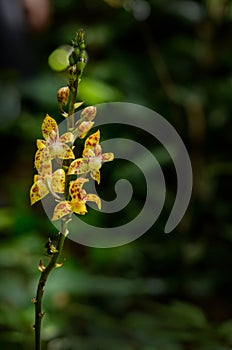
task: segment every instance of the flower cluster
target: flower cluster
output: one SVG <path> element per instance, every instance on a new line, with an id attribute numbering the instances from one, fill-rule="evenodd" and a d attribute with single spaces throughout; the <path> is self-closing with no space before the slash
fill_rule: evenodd
<path id="1" fill-rule="evenodd" d="M 75 124 L 73 130 L 60 135 L 56 121 L 47 114 L 42 124 L 42 134 L 44 139 L 37 139 L 37 148 L 34 165 L 39 174 L 34 176 L 34 182 L 30 190 L 31 205 L 44 198 L 49 192 L 57 203 L 54 209 L 52 221 L 58 220 L 67 216 L 70 217 L 72 213 L 83 215 L 87 212 L 86 206 L 86 202 L 90 201 L 95 202 L 98 208 L 101 209 L 101 202 L 99 197 L 95 194 L 87 194 L 83 187 L 85 183 L 89 181 L 88 175 L 100 184 L 100 168 L 104 162 L 112 161 L 114 157 L 113 153 L 102 153 L 102 149 L 100 145 L 100 131 L 93 133 L 85 140 L 82 158 L 75 159 L 74 148 L 74 143 L 77 138 L 83 139 L 90 130 L 94 124 L 93 120 L 96 115 L 96 108 L 92 106 L 86 108 L 80 113 L 80 118 Z M 69 180 L 75 176 L 75 180 Z"/>

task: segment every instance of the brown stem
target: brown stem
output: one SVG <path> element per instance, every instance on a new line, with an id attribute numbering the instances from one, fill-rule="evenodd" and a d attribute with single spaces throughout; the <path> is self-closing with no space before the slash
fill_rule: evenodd
<path id="1" fill-rule="evenodd" d="M 56 249 L 58 251 L 53 254 L 49 263 L 47 266 L 42 272 L 38 283 L 36 297 L 34 300 L 35 306 L 35 323 L 34 327 L 35 333 L 35 350 L 41 350 L 41 324 L 44 313 L 42 310 L 42 301 L 45 285 L 50 273 L 53 269 L 57 267 L 57 263 L 61 255 L 67 231 L 66 224 L 67 226 L 67 221 L 62 220 L 61 223 L 61 230 L 59 233 L 58 242 L 57 240 Z"/>

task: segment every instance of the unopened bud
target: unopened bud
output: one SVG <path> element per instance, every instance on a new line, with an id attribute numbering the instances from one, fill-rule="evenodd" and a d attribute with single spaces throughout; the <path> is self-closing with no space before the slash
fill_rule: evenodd
<path id="1" fill-rule="evenodd" d="M 43 272 L 46 268 L 43 264 L 41 259 L 38 266 L 39 271 Z"/>
<path id="2" fill-rule="evenodd" d="M 82 112 L 81 111 L 80 119 L 84 121 L 91 121 L 95 118 L 97 111 L 96 107 L 92 106 L 87 106 L 89 107 L 84 108 Z"/>
<path id="3" fill-rule="evenodd" d="M 94 122 L 88 121 L 84 121 L 78 125 L 77 128 L 77 132 L 78 136 L 80 139 L 84 138 L 89 131 L 92 127 L 94 124 Z"/>
<path id="4" fill-rule="evenodd" d="M 57 95 L 57 99 L 58 103 L 62 104 L 63 106 L 67 105 L 69 94 L 69 87 L 67 86 L 63 87 L 62 87 L 58 90 Z"/>
<path id="5" fill-rule="evenodd" d="M 76 76 L 77 72 L 76 65 L 71 65 L 73 66 L 70 66 L 68 70 L 69 76 L 69 80 L 71 84 L 76 80 Z"/>

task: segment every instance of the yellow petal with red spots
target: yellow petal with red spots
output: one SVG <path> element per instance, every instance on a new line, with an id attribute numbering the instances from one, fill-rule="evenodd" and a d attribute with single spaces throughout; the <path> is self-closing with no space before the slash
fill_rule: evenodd
<path id="1" fill-rule="evenodd" d="M 67 215 L 70 215 L 72 213 L 72 209 L 71 204 L 69 201 L 62 201 L 58 203 L 54 209 L 52 220 L 53 221 L 59 220 L 60 219 Z"/>
<path id="2" fill-rule="evenodd" d="M 72 206 L 72 211 L 77 214 L 81 215 L 85 215 L 87 211 L 87 209 L 85 203 L 81 201 L 73 201 L 71 202 Z"/>
<path id="3" fill-rule="evenodd" d="M 96 203 L 98 207 L 99 211 L 101 208 L 101 200 L 97 195 L 93 194 L 88 194 L 85 198 L 86 201 L 91 201 Z"/>
<path id="4" fill-rule="evenodd" d="M 63 169 L 57 169 L 52 175 L 52 180 L 51 184 L 52 188 L 53 191 L 59 193 L 64 193 L 65 191 L 65 173 Z"/>
<path id="5" fill-rule="evenodd" d="M 46 141 L 50 138 L 52 134 L 52 138 L 57 137 L 58 137 L 58 127 L 56 121 L 47 114 L 42 124 L 42 132 L 43 136 Z"/>
<path id="6" fill-rule="evenodd" d="M 94 151 L 90 148 L 86 148 L 84 149 L 82 154 L 84 158 L 90 158 L 95 157 L 95 155 Z"/>
<path id="7" fill-rule="evenodd" d="M 75 156 L 71 148 L 69 147 L 64 143 L 57 142 L 52 144 L 48 147 L 49 152 L 52 159 L 56 158 L 63 159 L 75 159 Z"/>
<path id="8" fill-rule="evenodd" d="M 48 158 L 47 153 L 48 152 L 44 152 L 45 148 L 42 152 L 40 160 L 38 167 L 38 172 L 39 176 L 44 177 L 51 177 L 52 173 L 52 163 L 50 159 Z"/>
<path id="9" fill-rule="evenodd" d="M 37 147 L 39 149 L 43 149 L 46 145 L 46 141 L 45 140 L 37 139 L 37 143 L 36 141 Z"/>
<path id="10" fill-rule="evenodd" d="M 100 184 L 100 171 L 98 170 L 92 170 L 90 174 L 93 179 L 99 184 Z"/>
<path id="11" fill-rule="evenodd" d="M 30 195 L 31 205 L 32 205 L 36 202 L 40 200 L 48 194 L 49 192 L 48 188 L 44 182 L 40 180 L 39 180 L 33 184 L 30 190 Z"/>
<path id="12" fill-rule="evenodd" d="M 36 152 L 35 156 L 34 165 L 37 170 L 38 170 L 41 158 L 42 153 L 41 149 L 38 149 Z"/>
<path id="13" fill-rule="evenodd" d="M 83 158 L 79 158 L 75 160 L 70 164 L 68 171 L 68 175 L 73 174 L 83 174 L 88 172 L 89 171 L 88 160 Z"/>
<path id="14" fill-rule="evenodd" d="M 108 153 L 106 153 L 102 154 L 102 161 L 105 162 L 113 161 L 114 159 L 114 154 L 110 152 Z"/>
<path id="15" fill-rule="evenodd" d="M 59 140 L 60 142 L 65 143 L 73 143 L 74 141 L 74 137 L 73 133 L 69 132 L 67 132 L 62 135 L 61 136 Z"/>
<path id="16" fill-rule="evenodd" d="M 100 137 L 100 132 L 98 129 L 98 131 L 88 137 L 85 142 L 85 148 L 93 148 L 99 143 Z"/>
<path id="17" fill-rule="evenodd" d="M 84 178 L 79 178 L 74 181 L 71 182 L 69 190 L 70 196 L 75 200 L 82 200 L 82 196 L 83 198 L 81 191 L 83 184 L 89 181 L 88 179 Z"/>

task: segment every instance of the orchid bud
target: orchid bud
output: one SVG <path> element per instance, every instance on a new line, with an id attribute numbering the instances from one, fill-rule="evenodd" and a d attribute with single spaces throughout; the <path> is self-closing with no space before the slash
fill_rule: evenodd
<path id="1" fill-rule="evenodd" d="M 58 90 L 57 95 L 57 99 L 58 103 L 62 105 L 63 106 L 67 105 L 69 94 L 69 87 L 67 86 L 63 87 L 62 87 Z"/>
<path id="2" fill-rule="evenodd" d="M 91 121 L 95 118 L 97 111 L 96 107 L 92 106 L 87 106 L 89 107 L 84 108 L 82 112 L 81 111 L 80 119 L 84 121 Z"/>
<path id="3" fill-rule="evenodd" d="M 69 76 L 69 81 L 71 85 L 75 82 L 77 73 L 76 65 L 71 65 L 73 66 L 70 66 L 68 70 Z"/>
<path id="4" fill-rule="evenodd" d="M 80 54 L 77 61 L 76 65 L 80 75 L 82 75 L 84 69 L 87 63 L 88 57 L 87 59 L 87 54 L 85 50 L 82 50 Z"/>
<path id="5" fill-rule="evenodd" d="M 84 138 L 89 131 L 92 127 L 94 124 L 94 122 L 88 121 L 84 121 L 82 122 L 78 125 L 77 126 L 77 130 L 78 136 L 80 139 Z"/>

